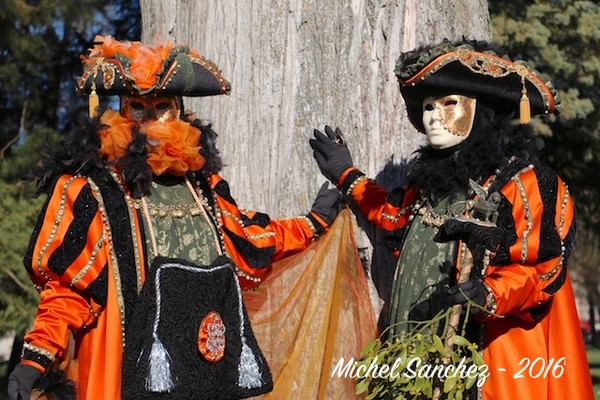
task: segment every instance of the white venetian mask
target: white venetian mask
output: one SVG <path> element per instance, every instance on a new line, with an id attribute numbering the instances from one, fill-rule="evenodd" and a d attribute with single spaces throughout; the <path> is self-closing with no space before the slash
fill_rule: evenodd
<path id="1" fill-rule="evenodd" d="M 472 97 L 454 94 L 440 97 L 428 97 L 424 99 L 422 107 L 423 112 L 422 121 L 428 141 L 431 147 L 435 149 L 445 149 L 457 145 L 466 139 L 472 130 L 475 114 L 476 99 Z"/>

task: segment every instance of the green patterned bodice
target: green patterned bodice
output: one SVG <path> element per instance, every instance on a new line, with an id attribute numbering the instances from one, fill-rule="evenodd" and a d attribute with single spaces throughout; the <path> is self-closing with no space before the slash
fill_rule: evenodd
<path id="1" fill-rule="evenodd" d="M 150 195 L 146 197 L 152 225 L 156 240 L 158 254 L 165 257 L 182 258 L 201 265 L 209 265 L 219 254 L 218 233 L 215 226 L 210 220 L 206 210 L 199 207 L 189 190 L 184 183 L 168 185 L 153 183 Z M 153 249 L 147 220 L 144 224 L 148 262 L 149 265 L 154 258 Z"/>
<path id="2" fill-rule="evenodd" d="M 390 309 L 389 323 L 392 327 L 390 334 L 394 335 L 406 330 L 411 326 L 405 321 L 412 320 L 429 320 L 440 310 L 444 290 L 450 282 L 450 274 L 453 269 L 456 258 L 456 242 L 439 243 L 433 240 L 439 229 L 424 222 L 423 216 L 417 213 L 409 227 L 397 264 L 393 281 Z M 448 203 L 446 199 L 433 208 L 433 212 L 438 215 L 445 215 L 448 210 Z"/>

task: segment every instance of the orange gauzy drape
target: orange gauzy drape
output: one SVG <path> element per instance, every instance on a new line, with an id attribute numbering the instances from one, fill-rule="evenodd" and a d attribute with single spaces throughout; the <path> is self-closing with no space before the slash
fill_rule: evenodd
<path id="1" fill-rule="evenodd" d="M 352 358 L 358 360 L 361 349 L 371 340 L 377 336 L 376 318 L 370 300 L 366 275 L 361 264 L 354 239 L 352 220 L 348 211 L 342 211 L 327 234 L 311 245 L 306 251 L 276 263 L 270 276 L 258 289 L 245 292 L 244 297 L 255 335 L 268 361 L 274 379 L 274 390 L 264 398 L 283 399 L 350 399 L 355 397 L 355 382 L 349 377 L 332 375 L 335 366 L 342 357 L 345 363 Z"/>

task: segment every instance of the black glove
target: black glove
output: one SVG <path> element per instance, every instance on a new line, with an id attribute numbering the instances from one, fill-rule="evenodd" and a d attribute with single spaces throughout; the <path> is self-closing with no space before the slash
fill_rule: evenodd
<path id="1" fill-rule="evenodd" d="M 433 319 L 440 311 L 445 309 L 448 307 L 445 301 L 448 292 L 449 284 L 449 278 L 446 277 L 429 287 L 433 288 L 433 292 L 425 299 L 417 304 L 411 307 L 408 317 L 409 321 L 425 321 Z"/>
<path id="2" fill-rule="evenodd" d="M 448 289 L 444 302 L 449 307 L 458 304 L 464 304 L 471 300 L 480 307 L 471 307 L 471 312 L 473 315 L 477 315 L 481 313 L 486 304 L 488 292 L 481 280 L 475 279 L 471 279 Z"/>
<path id="3" fill-rule="evenodd" d="M 310 215 L 308 216 L 315 225 L 319 234 L 321 233 L 332 224 L 335 219 L 344 206 L 343 199 L 338 189 L 328 189 L 329 182 L 325 182 L 321 187 L 316 197 L 311 209 L 311 212 L 317 214 L 328 226 L 323 226 L 318 220 Z"/>
<path id="4" fill-rule="evenodd" d="M 330 126 L 325 126 L 325 131 L 326 135 L 315 128 L 314 135 L 315 139 L 310 139 L 309 143 L 313 150 L 314 157 L 323 175 L 336 186 L 340 177 L 345 170 L 353 166 L 352 158 L 340 129 L 336 128 L 335 133 Z"/>
<path id="5" fill-rule="evenodd" d="M 435 238 L 436 241 L 445 242 L 452 240 L 462 240 L 469 244 L 473 243 L 481 245 L 492 252 L 496 252 L 500 246 L 506 244 L 506 237 L 503 230 L 494 226 L 483 226 L 475 223 L 457 220 L 458 219 L 449 219 L 441 226 Z"/>
<path id="6" fill-rule="evenodd" d="M 10 400 L 29 400 L 34 384 L 42 375 L 40 371 L 31 366 L 23 364 L 17 364 L 8 379 L 8 395 Z"/>

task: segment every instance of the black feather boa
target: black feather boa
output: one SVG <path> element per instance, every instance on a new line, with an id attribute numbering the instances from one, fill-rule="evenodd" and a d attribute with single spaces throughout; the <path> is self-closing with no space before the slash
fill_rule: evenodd
<path id="1" fill-rule="evenodd" d="M 39 399 L 50 400 L 76 400 L 76 390 L 74 381 L 70 380 L 63 371 L 54 366 L 48 371 L 48 372 L 41 376 L 35 384 L 33 390 L 37 395 Z"/>
<path id="2" fill-rule="evenodd" d="M 105 165 L 99 155 L 100 142 L 99 137 L 95 133 L 100 127 L 99 118 L 90 119 L 86 117 L 79 120 L 73 130 L 63 138 L 58 146 L 54 147 L 46 146 L 42 155 L 42 159 L 38 164 L 33 166 L 23 179 L 29 181 L 37 182 L 36 195 L 49 192 L 60 175 L 65 174 L 84 174 L 93 169 L 101 168 Z"/>
<path id="3" fill-rule="evenodd" d="M 540 140 L 535 137 L 529 125 L 518 125 L 513 122 L 513 115 L 495 114 L 490 107 L 478 102 L 473 130 L 465 141 L 451 148 L 442 150 L 435 150 L 428 146 L 424 146 L 417 151 L 417 156 L 412 160 L 409 176 L 409 184 L 420 189 L 422 195 L 435 204 L 444 197 L 456 193 L 466 193 L 469 189 L 469 178 L 480 184 L 499 169 L 503 168 L 513 158 L 522 159 L 533 165 L 538 163 L 539 151 L 542 146 Z"/>

